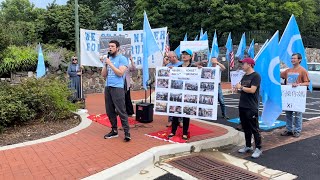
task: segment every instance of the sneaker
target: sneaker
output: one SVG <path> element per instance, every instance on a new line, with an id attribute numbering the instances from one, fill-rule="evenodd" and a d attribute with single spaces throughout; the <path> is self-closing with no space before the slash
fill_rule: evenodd
<path id="1" fill-rule="evenodd" d="M 168 139 L 172 138 L 174 135 L 175 137 L 175 135 L 171 133 L 171 134 L 168 135 Z"/>
<path id="2" fill-rule="evenodd" d="M 112 130 L 111 131 L 111 132 L 105 135 L 104 138 L 104 139 L 108 139 L 116 137 L 118 137 L 118 133 L 116 131 Z"/>
<path id="3" fill-rule="evenodd" d="M 184 140 L 188 140 L 188 136 L 187 135 L 183 135 L 182 138 Z"/>
<path id="4" fill-rule="evenodd" d="M 294 132 L 292 136 L 297 138 L 300 137 L 301 134 L 298 132 Z"/>
<path id="5" fill-rule="evenodd" d="M 294 134 L 290 131 L 286 130 L 280 134 L 282 135 L 280 136 L 290 136 Z"/>
<path id="6" fill-rule="evenodd" d="M 248 152 L 253 151 L 253 148 L 251 147 L 246 147 L 246 146 L 238 150 L 239 153 L 244 153 Z"/>
<path id="7" fill-rule="evenodd" d="M 125 137 L 124 140 L 125 142 L 129 142 L 131 139 L 130 133 L 125 133 Z"/>
<path id="8" fill-rule="evenodd" d="M 258 148 L 256 148 L 254 152 L 251 156 L 253 158 L 259 158 L 262 153 L 262 152 L 263 151 Z"/>

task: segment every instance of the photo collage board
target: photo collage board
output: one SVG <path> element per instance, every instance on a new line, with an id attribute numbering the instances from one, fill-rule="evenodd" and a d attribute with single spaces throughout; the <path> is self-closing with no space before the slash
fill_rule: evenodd
<path id="1" fill-rule="evenodd" d="M 155 94 L 156 92 L 154 114 L 171 116 L 195 118 L 213 120 L 217 120 L 218 85 L 220 82 L 221 77 L 220 69 L 215 67 L 204 67 L 200 68 L 196 67 L 175 67 L 171 68 L 165 67 L 158 67 L 156 70 L 156 75 Z"/>

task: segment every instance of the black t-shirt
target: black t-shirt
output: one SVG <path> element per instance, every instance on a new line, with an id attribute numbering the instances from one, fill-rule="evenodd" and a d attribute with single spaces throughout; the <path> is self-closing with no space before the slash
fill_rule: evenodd
<path id="1" fill-rule="evenodd" d="M 190 63 L 187 67 L 198 67 L 195 65 Z M 183 67 L 183 64 L 182 64 L 177 67 Z"/>
<path id="2" fill-rule="evenodd" d="M 241 81 L 241 85 L 244 87 L 248 87 L 249 88 L 252 86 L 256 86 L 257 88 L 255 93 L 247 93 L 243 91 L 240 92 L 240 98 L 239 107 L 253 109 L 258 109 L 258 101 L 260 88 L 261 78 L 259 74 L 255 72 L 252 73 L 248 75 L 245 74 L 242 79 Z"/>

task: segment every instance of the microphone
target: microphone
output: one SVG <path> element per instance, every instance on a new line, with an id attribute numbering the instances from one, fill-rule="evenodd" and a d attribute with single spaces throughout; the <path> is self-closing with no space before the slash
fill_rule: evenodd
<path id="1" fill-rule="evenodd" d="M 107 55 L 107 58 L 109 58 L 111 53 L 110 50 Z"/>

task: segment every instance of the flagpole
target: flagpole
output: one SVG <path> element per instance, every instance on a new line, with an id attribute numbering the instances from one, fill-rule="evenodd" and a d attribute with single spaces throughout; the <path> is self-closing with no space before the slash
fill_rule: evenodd
<path id="1" fill-rule="evenodd" d="M 79 9 L 78 0 L 75 0 L 75 39 L 76 51 L 76 55 L 79 61 L 80 71 L 81 69 L 80 84 L 80 96 L 82 100 L 83 98 L 83 85 L 82 70 L 81 65 L 80 50 L 79 35 L 80 37 L 79 28 L 79 15 L 78 13 Z"/>
<path id="2" fill-rule="evenodd" d="M 228 81 L 226 82 L 230 82 L 229 81 L 230 76 L 229 78 L 230 75 L 230 64 L 227 60 L 228 66 L 227 65 L 228 69 Z"/>

